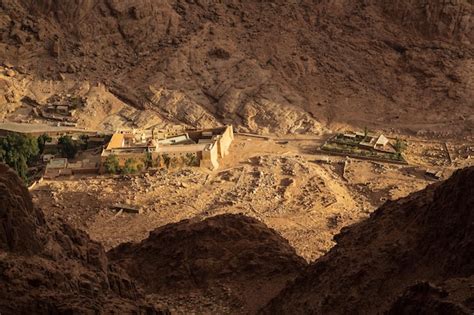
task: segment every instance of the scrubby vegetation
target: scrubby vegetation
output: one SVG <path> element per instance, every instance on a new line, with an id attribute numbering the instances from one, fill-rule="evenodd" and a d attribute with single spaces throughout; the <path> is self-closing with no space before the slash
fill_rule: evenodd
<path id="1" fill-rule="evenodd" d="M 132 174 L 137 172 L 137 168 L 135 159 L 130 158 L 126 160 L 125 163 L 124 167 L 121 169 L 121 173 L 124 174 Z"/>
<path id="2" fill-rule="evenodd" d="M 158 160 L 153 160 L 153 158 L 152 153 L 148 152 L 145 153 L 144 162 L 144 167 L 147 168 L 152 168 L 157 166 L 159 161 Z"/>
<path id="3" fill-rule="evenodd" d="M 407 145 L 406 142 L 397 138 L 395 143 L 394 146 L 395 149 L 397 153 L 401 154 L 402 153 L 406 150 Z"/>
<path id="4" fill-rule="evenodd" d="M 355 157 L 367 158 L 381 160 L 385 160 L 398 163 L 406 163 L 406 162 L 402 154 L 406 147 L 406 142 L 401 140 L 397 139 L 394 145 L 395 152 L 384 152 L 376 150 L 363 148 L 359 146 L 360 142 L 364 140 L 367 136 L 363 137 L 358 135 L 353 138 L 349 138 L 341 134 L 339 134 L 326 142 L 321 148 L 323 151 L 327 151 L 336 154 L 342 154 Z"/>
<path id="5" fill-rule="evenodd" d="M 162 156 L 163 162 L 166 167 L 169 167 L 170 165 L 171 159 L 167 154 L 163 154 Z"/>
<path id="6" fill-rule="evenodd" d="M 184 164 L 188 166 L 199 166 L 199 161 L 196 155 L 192 153 L 187 153 L 186 155 L 182 157 L 183 161 Z"/>
<path id="7" fill-rule="evenodd" d="M 120 166 L 119 160 L 117 156 L 112 154 L 105 159 L 104 166 L 106 173 L 111 174 L 133 174 L 140 171 L 144 168 L 144 164 L 137 162 L 137 160 L 133 158 L 128 158 L 125 162 L 123 166 Z"/>
<path id="8" fill-rule="evenodd" d="M 104 167 L 107 173 L 111 174 L 115 174 L 119 172 L 120 170 L 119 160 L 118 159 L 116 155 L 112 154 L 106 158 L 106 159 L 104 163 Z"/>

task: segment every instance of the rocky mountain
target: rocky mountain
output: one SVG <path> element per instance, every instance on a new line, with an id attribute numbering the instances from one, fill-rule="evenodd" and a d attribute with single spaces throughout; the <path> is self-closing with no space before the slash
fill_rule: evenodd
<path id="1" fill-rule="evenodd" d="M 0 4 L 0 59 L 23 72 L 34 75 L 34 80 L 66 80 L 104 83 L 108 90 L 124 102 L 142 110 L 146 109 L 156 113 L 162 123 L 176 123 L 199 127 L 232 122 L 243 131 L 288 133 L 319 132 L 327 127 L 336 128 L 348 125 L 443 136 L 472 134 L 474 117 L 472 113 L 474 84 L 472 79 L 474 50 L 473 3 L 467 0 L 416 1 L 412 0 L 383 1 L 361 0 L 246 1 L 166 0 L 162 1 L 140 0 L 123 1 L 113 0 L 3 0 Z"/>
<path id="2" fill-rule="evenodd" d="M 84 232 L 78 231 L 66 224 L 59 222 L 46 222 L 40 209 L 34 207 L 27 189 L 16 174 L 3 164 L 0 165 L 0 314 L 66 314 L 109 313 L 113 312 L 143 314 L 166 314 L 166 310 L 160 311 L 147 303 L 133 281 L 118 267 L 110 264 L 101 245 L 91 240 Z"/>
<path id="3" fill-rule="evenodd" d="M 280 234 L 255 219 L 240 215 L 220 215 L 201 221 L 186 220 L 157 228 L 142 243 L 124 243 L 113 249 L 106 254 L 101 244 L 91 240 L 87 234 L 72 227 L 57 218 L 46 221 L 41 209 L 33 205 L 30 194 L 18 176 L 4 164 L 0 164 L 0 312 L 4 314 L 106 314 L 110 313 L 131 314 L 169 314 L 171 310 L 196 311 L 199 307 L 205 311 L 223 312 L 254 313 L 262 307 L 305 267 L 306 263 Z"/>
<path id="4" fill-rule="evenodd" d="M 471 314 L 474 309 L 474 211 L 474 167 L 459 170 L 448 180 L 434 184 L 421 191 L 395 201 L 388 201 L 367 219 L 345 228 L 335 237 L 336 245 L 327 254 L 308 265 L 280 235 L 257 220 L 240 215 L 222 215 L 202 220 L 186 220 L 159 227 L 140 243 L 124 243 L 105 254 L 102 245 L 56 218 L 47 223 L 41 210 L 33 205 L 29 193 L 19 178 L 4 165 L 0 166 L 0 313 L 5 314 L 124 313 L 147 314 L 167 314 L 172 307 L 180 306 L 178 310 L 229 313 L 284 314 L 288 313 L 341 314 L 353 313 L 360 314 Z"/>
<path id="5" fill-rule="evenodd" d="M 259 308 L 263 306 L 305 267 L 306 263 L 280 234 L 255 219 L 241 215 L 224 214 L 195 222 L 188 220 L 163 226 L 151 232 L 149 237 L 140 243 L 128 243 L 122 244 L 108 252 L 108 258 L 123 268 L 144 287 L 147 293 L 168 294 L 172 293 L 185 295 L 197 291 L 227 291 L 235 300 L 234 304 L 244 313 L 253 313 Z"/>
<path id="6" fill-rule="evenodd" d="M 344 229 L 336 238 L 337 244 L 330 252 L 312 264 L 290 285 L 269 303 L 262 313 L 271 314 L 297 313 L 302 314 L 378 314 L 382 313 L 397 314 L 471 314 L 474 309 L 474 220 L 474 167 L 457 171 L 447 182 L 436 184 L 400 200 L 388 202 L 373 213 L 369 219 Z"/>

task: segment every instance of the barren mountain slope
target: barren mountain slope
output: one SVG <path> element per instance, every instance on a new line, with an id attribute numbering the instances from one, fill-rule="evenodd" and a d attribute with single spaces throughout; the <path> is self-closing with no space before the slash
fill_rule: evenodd
<path id="1" fill-rule="evenodd" d="M 372 214 L 370 218 L 360 223 L 344 229 L 336 238 L 337 244 L 328 254 L 319 259 L 307 269 L 262 311 L 268 314 L 300 313 L 331 314 L 377 314 L 389 311 L 394 314 L 471 314 L 474 309 L 474 174 L 474 167 L 457 171 L 448 181 L 430 186 L 424 190 L 397 201 L 388 202 Z"/>
<path id="2" fill-rule="evenodd" d="M 146 304 L 134 284 L 120 268 L 109 264 L 102 246 L 98 243 L 90 240 L 86 234 L 60 222 L 45 222 L 41 209 L 34 208 L 28 191 L 16 174 L 3 164 L 0 165 L 0 314 L 74 314 L 111 312 L 143 314 L 158 314 L 157 310 Z"/>
<path id="3" fill-rule="evenodd" d="M 162 119 L 194 126 L 233 123 L 242 129 L 263 132 L 319 132 L 325 123 L 337 128 L 341 123 L 406 131 L 469 134 L 473 129 L 473 43 L 474 35 L 472 18 L 473 6 L 472 1 L 414 1 L 410 0 L 384 1 L 352 1 L 344 0 L 308 1 L 210 1 L 90 0 L 86 1 L 30 0 L 3 0 L 0 7 L 2 48 L 0 58 L 40 77 L 56 79 L 61 72 L 67 80 L 84 79 L 103 82 L 121 99 L 138 108 L 149 108 L 159 113 Z"/>
<path id="4" fill-rule="evenodd" d="M 149 237 L 140 243 L 124 243 L 108 252 L 109 258 L 124 268 L 130 275 L 140 282 L 149 294 L 154 293 L 164 294 L 179 293 L 186 295 L 199 290 L 206 291 L 223 291 L 226 287 L 235 298 L 244 313 L 253 312 L 264 305 L 282 289 L 288 280 L 292 280 L 306 265 L 305 260 L 298 256 L 289 243 L 276 232 L 257 220 L 243 215 L 224 214 L 195 222 L 187 220 L 163 226 L 151 232 Z"/>

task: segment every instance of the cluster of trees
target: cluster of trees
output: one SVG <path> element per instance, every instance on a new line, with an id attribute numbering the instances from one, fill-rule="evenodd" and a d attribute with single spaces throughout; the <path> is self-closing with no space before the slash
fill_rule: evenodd
<path id="1" fill-rule="evenodd" d="M 179 158 L 165 154 L 157 156 L 156 159 L 153 159 L 152 154 L 147 152 L 142 159 L 137 160 L 133 158 L 128 158 L 122 167 L 118 158 L 115 154 L 110 154 L 106 159 L 104 163 L 104 167 L 106 172 L 110 174 L 131 174 L 140 171 L 144 168 L 163 167 L 170 168 L 168 167 L 179 165 L 179 164 L 191 166 L 199 166 L 199 160 L 195 154 L 189 153 L 179 159 Z"/>
<path id="2" fill-rule="evenodd" d="M 154 161 L 151 153 L 146 153 L 144 161 L 145 168 L 156 167 L 164 167 L 168 168 L 180 165 L 195 166 L 199 166 L 199 160 L 197 156 L 193 153 L 189 153 L 179 158 L 175 156 L 170 156 L 167 154 L 158 155 Z"/>
<path id="3" fill-rule="evenodd" d="M 121 168 L 120 169 L 119 161 L 116 155 L 112 154 L 106 158 L 106 159 L 104 163 L 104 167 L 107 173 L 111 174 L 115 174 L 119 173 Z"/>
<path id="4" fill-rule="evenodd" d="M 46 143 L 51 141 L 53 139 L 46 134 L 35 137 L 27 135 L 12 133 L 4 137 L 0 137 L 0 161 L 12 167 L 26 183 L 28 180 L 27 175 L 29 166 L 38 160 L 39 156 L 44 153 Z M 58 138 L 58 150 L 62 156 L 70 159 L 75 157 L 81 146 L 81 142 L 74 141 L 70 136 L 66 135 Z"/>
<path id="5" fill-rule="evenodd" d="M 199 160 L 195 154 L 191 153 L 187 153 L 187 154 L 180 157 L 172 156 L 171 157 L 166 154 L 162 154 L 162 158 L 164 166 L 168 168 L 170 167 L 183 166 L 181 165 L 192 166 L 198 166 L 199 164 Z"/>
<path id="6" fill-rule="evenodd" d="M 5 137 L 0 137 L 0 160 L 13 168 L 24 181 L 27 181 L 27 177 L 28 167 L 39 155 L 41 153 L 40 148 L 44 149 L 43 137 L 36 138 L 29 136 L 18 134 L 10 134 Z"/>
<path id="7" fill-rule="evenodd" d="M 183 158 L 183 163 L 184 161 L 185 165 L 192 166 L 199 166 L 199 161 L 198 157 L 194 154 L 190 153 L 187 153 Z"/>
<path id="8" fill-rule="evenodd" d="M 124 166 L 121 166 L 119 160 L 117 156 L 113 154 L 110 154 L 106 159 L 104 163 L 104 167 L 107 173 L 112 174 L 131 174 L 135 173 L 143 168 L 143 164 L 139 163 L 134 159 L 133 158 L 129 158 L 125 161 Z"/>

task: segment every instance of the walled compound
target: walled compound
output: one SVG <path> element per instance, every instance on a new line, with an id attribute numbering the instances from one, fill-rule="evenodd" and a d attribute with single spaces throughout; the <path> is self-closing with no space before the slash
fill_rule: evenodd
<path id="1" fill-rule="evenodd" d="M 108 144 L 101 153 L 101 165 L 100 172 L 105 172 L 105 165 L 112 155 L 117 159 L 120 166 L 123 167 L 128 163 L 132 163 L 138 168 L 151 164 L 154 166 L 164 167 L 176 167 L 185 165 L 192 166 L 198 166 L 211 169 L 215 169 L 219 167 L 219 159 L 227 155 L 231 144 L 234 138 L 233 128 L 230 124 L 229 126 L 199 130 L 188 130 L 180 134 L 174 134 L 170 135 L 164 132 L 157 131 L 156 129 L 140 131 L 134 130 L 125 130 L 114 133 Z"/>

